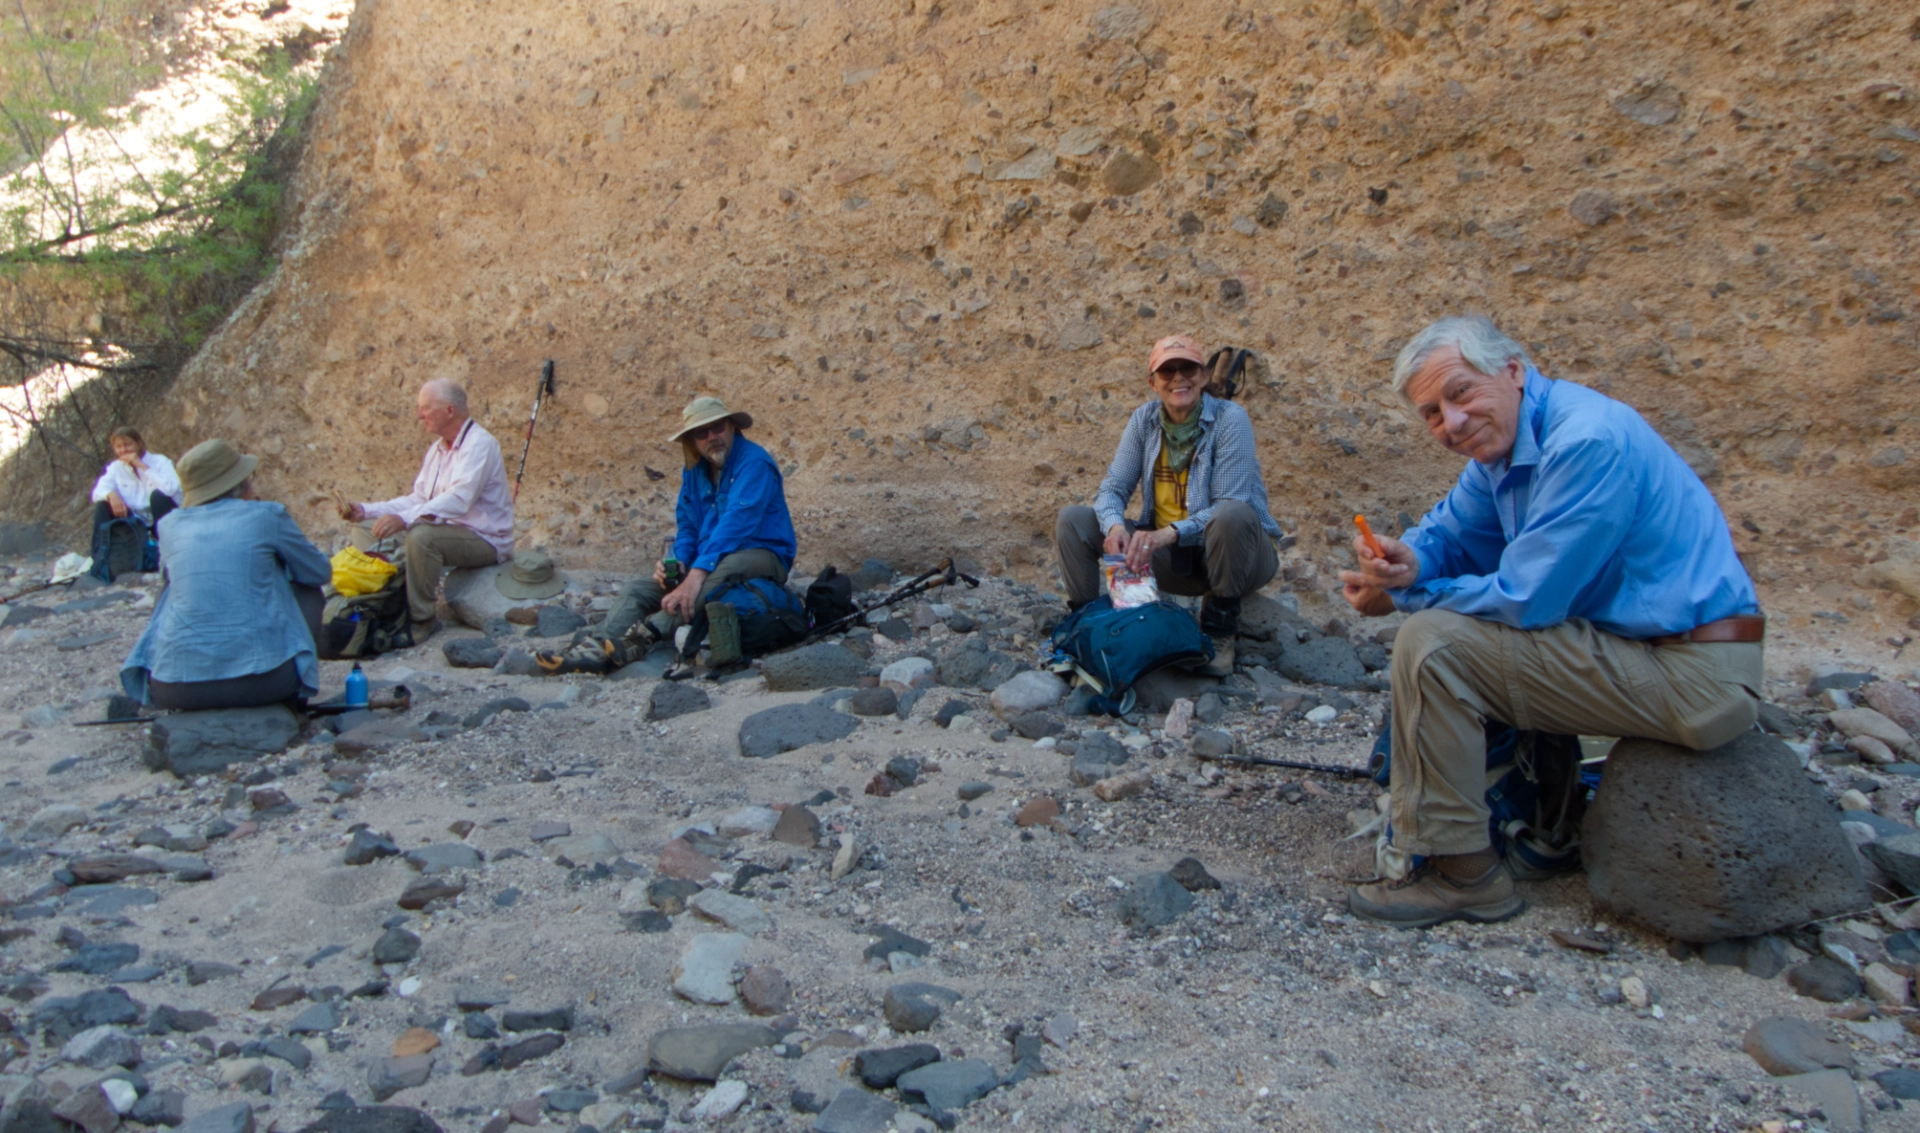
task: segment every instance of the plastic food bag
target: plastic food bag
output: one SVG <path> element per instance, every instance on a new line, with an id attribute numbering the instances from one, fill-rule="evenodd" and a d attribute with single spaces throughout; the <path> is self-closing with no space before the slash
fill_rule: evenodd
<path id="1" fill-rule="evenodd" d="M 1159 599 L 1159 592 L 1150 566 L 1142 571 L 1133 571 L 1127 567 L 1124 555 L 1105 555 L 1101 563 L 1112 605 L 1118 610 L 1157 603 Z"/>

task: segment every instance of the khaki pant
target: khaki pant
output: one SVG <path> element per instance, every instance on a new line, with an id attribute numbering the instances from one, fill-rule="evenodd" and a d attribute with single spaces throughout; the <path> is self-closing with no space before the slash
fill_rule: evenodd
<path id="1" fill-rule="evenodd" d="M 406 581 L 411 621 L 422 622 L 435 618 L 438 590 L 443 574 L 448 568 L 492 566 L 500 561 L 497 549 L 470 529 L 456 524 L 420 522 L 406 529 L 405 544 Z M 349 542 L 363 551 L 374 544 L 369 524 L 359 522 L 349 529 Z"/>
<path id="2" fill-rule="evenodd" d="M 627 584 L 598 631 L 603 636 L 617 641 L 623 638 L 644 618 L 652 620 L 663 639 L 670 639 L 681 620 L 670 615 L 653 616 L 659 613 L 666 591 L 655 582 L 650 573 L 634 579 Z M 784 586 L 789 572 L 774 552 L 761 548 L 751 548 L 732 553 L 720 558 L 702 586 L 698 604 L 704 606 L 711 595 L 732 584 L 751 578 L 765 578 Z"/>
<path id="3" fill-rule="evenodd" d="M 1157 585 L 1164 592 L 1178 595 L 1238 598 L 1254 592 L 1271 580 L 1278 569 L 1276 550 L 1252 507 L 1236 499 L 1217 502 L 1199 547 L 1170 546 L 1156 551 L 1151 562 Z M 1091 506 L 1077 505 L 1061 509 L 1056 522 L 1056 545 L 1070 604 L 1077 606 L 1101 596 L 1105 588 L 1100 566 L 1106 537 Z M 1129 519 L 1125 526 L 1130 534 L 1137 526 Z"/>
<path id="4" fill-rule="evenodd" d="M 1392 819 L 1395 848 L 1415 855 L 1471 854 L 1489 846 L 1484 722 L 1490 718 L 1524 730 L 1655 739 L 1698 750 L 1720 747 L 1754 725 L 1763 677 L 1763 646 L 1759 643 L 1716 643 L 1655 646 L 1602 632 L 1581 618 L 1544 630 L 1526 631 L 1450 612 L 1429 610 L 1413 615 L 1395 636 L 1392 666 Z"/>

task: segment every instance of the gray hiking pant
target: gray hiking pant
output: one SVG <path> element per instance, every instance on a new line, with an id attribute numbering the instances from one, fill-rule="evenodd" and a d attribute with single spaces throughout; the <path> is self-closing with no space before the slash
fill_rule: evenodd
<path id="1" fill-rule="evenodd" d="M 670 641 L 680 622 L 678 618 L 661 612 L 661 602 L 667 593 L 649 574 L 635 578 L 627 584 L 597 632 L 616 641 L 623 639 L 645 618 L 662 639 Z M 702 605 L 716 592 L 744 579 L 763 578 L 784 586 L 789 573 L 772 551 L 751 547 L 723 556 L 703 584 L 699 600 Z"/>
<path id="2" fill-rule="evenodd" d="M 1251 506 L 1236 499 L 1217 502 L 1200 547 L 1170 546 L 1154 552 L 1152 566 L 1157 585 L 1164 592 L 1177 595 L 1239 598 L 1258 590 L 1274 577 L 1278 563 L 1274 545 Z M 1100 597 L 1105 586 L 1100 567 L 1105 537 L 1092 507 L 1077 505 L 1061 509 L 1056 523 L 1056 544 L 1069 602 L 1076 606 Z M 1137 526 L 1129 519 L 1126 528 L 1131 534 Z"/>

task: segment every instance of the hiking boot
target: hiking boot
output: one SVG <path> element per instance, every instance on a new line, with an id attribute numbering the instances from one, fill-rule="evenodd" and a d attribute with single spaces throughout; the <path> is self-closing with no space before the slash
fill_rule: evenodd
<path id="1" fill-rule="evenodd" d="M 742 649 L 740 624 L 735 607 L 729 603 L 711 602 L 704 607 L 708 623 L 708 667 L 714 671 L 742 663 L 745 659 Z"/>
<path id="2" fill-rule="evenodd" d="M 1403 928 L 1422 928 L 1453 920 L 1488 923 L 1509 919 L 1524 910 L 1525 902 L 1515 890 L 1513 879 L 1502 862 L 1490 850 L 1480 852 L 1492 858 L 1492 864 L 1482 872 L 1459 869 L 1462 859 L 1473 860 L 1481 855 L 1460 855 L 1430 858 L 1398 881 L 1379 881 L 1351 888 L 1349 896 L 1350 911 L 1364 919 Z"/>
<path id="3" fill-rule="evenodd" d="M 607 673 L 624 666 L 630 659 L 627 648 L 621 643 L 606 637 L 588 637 L 573 644 L 563 651 L 542 650 L 535 653 L 536 662 L 547 676 L 570 673 Z"/>
<path id="4" fill-rule="evenodd" d="M 430 618 L 425 620 L 411 622 L 411 632 L 414 646 L 420 645 L 433 636 L 441 627 L 440 621 L 436 618 Z"/>
<path id="5" fill-rule="evenodd" d="M 1232 675 L 1235 667 L 1238 624 L 1241 601 L 1239 597 L 1227 598 L 1210 595 L 1202 598 L 1199 625 L 1214 647 L 1214 656 L 1211 662 L 1199 667 L 1195 671 L 1209 676 L 1224 677 Z"/>
<path id="6" fill-rule="evenodd" d="M 697 671 L 694 662 L 689 659 L 683 659 L 678 661 L 663 674 L 663 679 L 670 681 L 685 681 L 695 676 Z"/>

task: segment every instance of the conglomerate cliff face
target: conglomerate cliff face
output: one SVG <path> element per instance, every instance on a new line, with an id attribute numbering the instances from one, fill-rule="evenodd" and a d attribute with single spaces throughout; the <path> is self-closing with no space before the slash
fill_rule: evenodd
<path id="1" fill-rule="evenodd" d="M 557 360 L 559 393 L 543 407 L 520 505 L 523 534 L 571 562 L 640 567 L 669 535 L 680 453 L 665 441 L 689 397 L 713 392 L 756 417 L 752 434 L 783 462 L 806 567 L 876 555 L 910 567 L 955 550 L 987 569 L 1051 572 L 1054 511 L 1093 492 L 1127 414 L 1144 399 L 1147 347 L 1173 331 L 1257 348 L 1265 364 L 1240 397 L 1255 420 L 1274 511 L 1300 539 L 1285 561 L 1292 586 L 1325 594 L 1355 511 L 1419 514 L 1459 469 L 1385 390 L 1392 354 L 1428 318 L 1484 310 L 1534 350 L 1542 367 L 1635 404 L 1713 484 L 1763 581 L 1840 578 L 1919 527 L 1914 225 L 1920 186 L 1920 21 L 1904 6 L 1858 2 L 1134 3 L 1027 0 L 714 0 L 698 4 L 363 0 L 336 55 L 299 185 L 300 214 L 279 275 L 244 307 L 176 385 L 178 418 L 153 430 L 167 452 L 216 433 L 269 456 L 263 484 L 317 533 L 334 526 L 322 489 L 378 498 L 404 489 L 424 443 L 411 418 L 412 387 L 432 376 L 462 379 L 515 467 L 541 360 Z"/>

